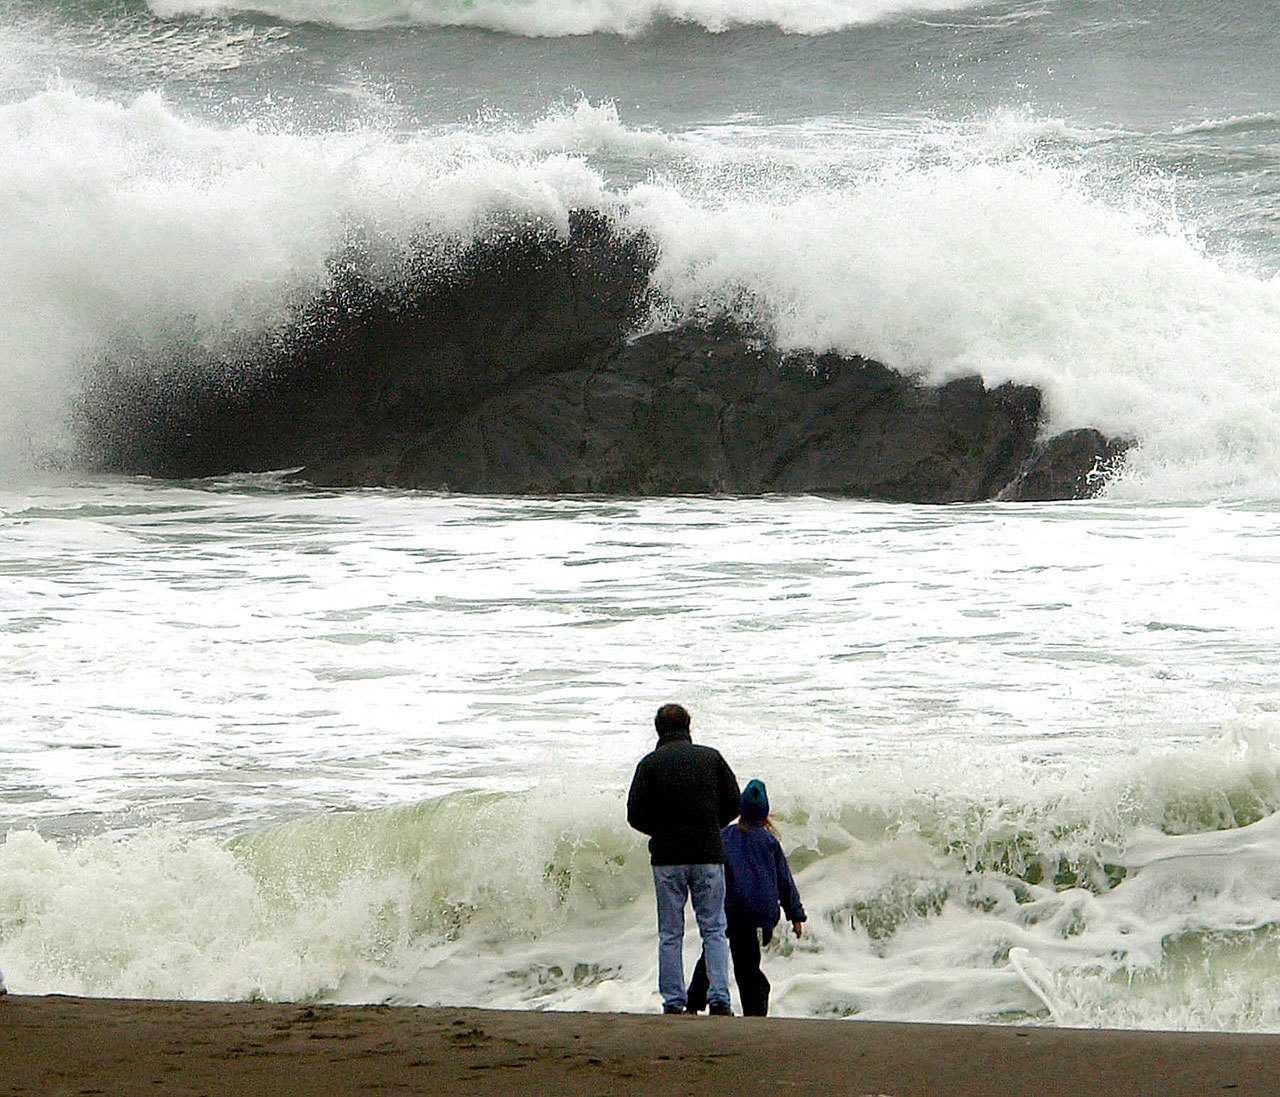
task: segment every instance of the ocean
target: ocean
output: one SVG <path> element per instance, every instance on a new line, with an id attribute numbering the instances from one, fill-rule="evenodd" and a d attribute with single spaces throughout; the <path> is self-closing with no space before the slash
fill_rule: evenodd
<path id="1" fill-rule="evenodd" d="M 658 1008 L 653 900 L 643 840 L 624 824 L 624 794 L 661 702 L 679 700 L 741 778 L 764 778 L 810 917 L 810 932 L 767 951 L 776 1014 L 1280 1032 L 1280 699 L 1274 583 L 1280 552 L 1280 14 L 1264 0 L 1158 4 L 1151 0 L 82 0 L 0 0 L 0 966 L 14 992 L 643 1011 Z M 582 208 L 655 241 L 651 328 L 724 315 L 761 330 L 781 350 L 864 354 L 929 383 L 969 374 L 1041 387 L 1048 431 L 1086 425 L 1137 442 L 1101 498 L 1084 502 L 927 507 L 811 497 L 510 498 L 386 490 L 322 491 L 266 471 L 184 483 L 90 473 L 81 462 L 76 416 L 95 365 L 121 348 L 226 347 L 283 328 L 330 286 L 336 258 L 357 242 L 389 284 L 427 256 L 532 223 L 562 231 Z"/>

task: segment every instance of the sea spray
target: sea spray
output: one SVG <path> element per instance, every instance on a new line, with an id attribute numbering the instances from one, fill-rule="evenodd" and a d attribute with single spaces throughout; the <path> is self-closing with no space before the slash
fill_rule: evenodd
<path id="1" fill-rule="evenodd" d="M 945 154 L 906 164 L 896 152 L 879 163 L 856 143 L 843 153 L 743 148 L 706 135 L 675 138 L 626 128 L 609 108 L 575 107 L 536 126 L 398 136 L 373 131 L 311 137 L 243 127 L 213 128 L 182 119 L 154 95 L 120 106 L 58 90 L 0 109 L 0 144 L 10 152 L 0 173 L 0 236 L 12 273 L 0 295 L 0 379 L 8 396 L 1 438 L 9 461 L 58 453 L 81 373 L 117 345 L 220 344 L 281 325 L 330 281 L 336 259 L 354 240 L 392 282 L 426 249 L 446 257 L 474 237 L 516 222 L 563 226 L 574 208 L 598 209 L 651 235 L 660 252 L 654 287 L 665 301 L 654 322 L 726 312 L 757 325 L 782 347 L 870 354 L 909 374 L 936 381 L 975 371 L 991 384 L 1014 379 L 1044 388 L 1051 429 L 1086 423 L 1139 442 L 1115 491 L 1127 497 L 1173 499 L 1270 495 L 1280 484 L 1280 412 L 1272 382 L 1280 352 L 1280 283 L 1218 263 L 1166 209 L 1108 197 L 1087 173 L 1037 152 L 990 152 L 986 134 L 967 153 L 952 131 Z M 634 159 L 662 170 L 650 183 L 610 182 L 619 165 Z"/>
<path id="2" fill-rule="evenodd" d="M 576 163 L 554 156 L 533 163 L 472 151 L 465 142 L 403 142 L 375 133 L 333 138 L 291 136 L 248 126 L 225 130 L 190 123 L 174 114 L 157 95 L 147 95 L 124 107 L 58 89 L 0 109 L 0 242 L 10 274 L 0 287 L 0 455 L 6 466 L 34 462 L 66 448 L 66 417 L 85 370 L 119 343 L 167 344 L 193 340 L 216 346 L 278 326 L 328 283 L 332 263 L 355 234 L 366 254 L 382 260 L 383 277 L 394 279 L 416 236 L 458 240 L 508 215 L 566 224 L 569 207 L 599 202 L 599 180 Z"/>

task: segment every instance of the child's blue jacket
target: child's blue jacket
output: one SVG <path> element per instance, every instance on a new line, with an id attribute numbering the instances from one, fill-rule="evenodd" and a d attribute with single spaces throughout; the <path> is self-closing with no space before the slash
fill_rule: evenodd
<path id="1" fill-rule="evenodd" d="M 779 903 L 784 908 L 788 921 L 806 921 L 806 916 L 784 852 L 778 839 L 764 827 L 741 828 L 732 823 L 722 831 L 726 852 L 726 917 L 730 927 L 749 926 L 772 931 L 779 921 Z"/>

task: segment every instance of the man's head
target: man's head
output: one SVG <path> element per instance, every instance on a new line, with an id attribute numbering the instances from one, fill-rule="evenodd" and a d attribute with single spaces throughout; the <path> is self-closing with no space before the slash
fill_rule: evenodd
<path id="1" fill-rule="evenodd" d="M 675 703 L 668 703 L 659 708 L 655 717 L 655 728 L 660 739 L 678 735 L 688 735 L 690 727 L 690 715 L 684 707 Z"/>

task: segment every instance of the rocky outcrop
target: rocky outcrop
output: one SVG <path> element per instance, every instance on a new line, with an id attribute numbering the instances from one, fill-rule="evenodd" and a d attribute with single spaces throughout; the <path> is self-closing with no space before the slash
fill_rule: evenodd
<path id="1" fill-rule="evenodd" d="M 1040 442 L 1041 399 L 1035 388 L 1008 384 L 988 390 L 977 377 L 926 388 L 871 360 L 833 355 L 784 356 L 725 321 L 630 337 L 645 312 L 653 249 L 643 235 L 623 235 L 597 214 L 574 217 L 567 241 L 534 227 L 492 236 L 468 249 L 445 268 L 424 268 L 397 290 L 379 288 L 350 260 L 336 268 L 332 288 L 283 336 L 238 355 L 212 356 L 193 348 L 158 363 L 148 356 L 121 354 L 98 371 L 81 415 L 87 451 L 99 467 L 169 477 L 191 477 L 302 466 L 301 478 L 326 486 L 375 485 L 503 493 L 584 492 L 622 494 L 814 492 L 916 502 L 1079 497 L 1097 490 L 1106 461 L 1116 461 L 1123 444 L 1086 429 Z"/>
<path id="2" fill-rule="evenodd" d="M 1007 484 L 1034 448 L 1040 397 L 1034 389 L 1006 386 L 989 392 L 974 378 L 933 389 L 920 388 L 875 362 L 829 356 L 807 360 L 787 359 L 761 348 L 728 324 L 649 335 L 575 369 L 527 376 L 447 418 L 439 428 L 406 442 L 396 438 L 380 451 L 313 464 L 302 475 L 321 484 L 441 487 L 486 492 L 670 494 L 693 492 L 819 492 L 932 502 L 988 498 Z"/>
<path id="3" fill-rule="evenodd" d="M 1010 482 L 998 495 L 1000 500 L 1021 501 L 1075 500 L 1095 496 L 1109 478 L 1117 472 L 1129 445 L 1125 440 L 1108 438 L 1092 428 L 1078 428 L 1054 436 L 1038 444 Z"/>

